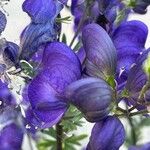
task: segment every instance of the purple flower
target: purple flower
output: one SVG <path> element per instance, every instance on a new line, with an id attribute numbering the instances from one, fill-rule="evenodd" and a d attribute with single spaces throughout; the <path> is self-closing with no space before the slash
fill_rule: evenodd
<path id="1" fill-rule="evenodd" d="M 6 18 L 5 14 L 1 11 L 0 12 L 0 34 L 3 32 L 6 26 L 7 21 Z"/>
<path id="2" fill-rule="evenodd" d="M 20 150 L 21 148 L 23 137 L 23 132 L 21 128 L 17 125 L 14 123 L 13 123 L 9 124 L 10 125 L 4 127 L 0 132 L 0 146 L 1 144 L 0 149 L 3 150 Z"/>
<path id="3" fill-rule="evenodd" d="M 71 83 L 75 81 L 80 78 L 81 74 L 81 68 L 80 63 L 77 57 L 73 51 L 68 47 L 65 44 L 57 42 L 53 42 L 53 43 L 47 45 L 45 48 L 41 65 L 40 71 L 37 76 L 33 79 L 28 88 L 28 96 L 31 106 L 33 113 L 32 111 L 33 116 L 32 117 L 34 122 L 32 123 L 35 124 L 41 128 L 45 128 L 50 127 L 57 123 L 62 117 L 66 111 L 68 106 L 67 101 L 64 94 L 65 90 L 66 87 Z"/>
<path id="4" fill-rule="evenodd" d="M 25 0 L 22 7 L 23 7 L 23 9 L 31 18 L 31 22 L 24 30 L 21 35 L 21 43 L 20 41 L 21 48 L 21 52 L 20 59 L 24 59 L 28 60 L 39 50 L 42 45 L 48 43 L 46 42 L 51 42 L 57 39 L 58 30 L 59 26 L 57 25 L 56 24 L 55 20 L 58 14 L 59 14 L 63 7 L 63 4 L 66 4 L 67 1 L 61 0 L 60 1 L 56 0 Z"/>
<path id="5" fill-rule="evenodd" d="M 20 38 L 21 42 L 20 41 L 20 46 L 22 51 L 21 52 L 20 59 L 24 59 L 26 60 L 31 59 L 31 58 L 35 53 L 36 52 L 41 48 L 39 47 L 46 43 L 50 41 L 52 41 L 56 40 L 57 32 L 56 34 L 55 28 L 53 23 L 48 22 L 45 24 L 38 24 L 30 23 L 24 30 Z"/>
<path id="6" fill-rule="evenodd" d="M 16 44 L 12 42 L 8 41 L 3 38 L 0 40 L 0 54 L 2 58 L 1 59 L 1 63 L 3 62 L 8 68 L 17 63 L 17 59 L 19 51 L 19 46 Z"/>
<path id="7" fill-rule="evenodd" d="M 45 23 L 49 21 L 50 22 L 54 21 L 54 20 L 57 16 L 62 8 L 61 2 L 60 4 L 58 1 L 59 0 L 25 0 L 22 7 L 24 9 L 22 10 L 28 13 L 28 14 L 31 18 L 34 23 L 38 24 Z"/>
<path id="8" fill-rule="evenodd" d="M 133 93 L 137 93 L 137 92 L 141 91 L 142 87 L 146 84 L 147 78 L 146 74 L 145 74 L 142 66 L 147 57 L 147 56 L 150 51 L 150 49 L 146 50 L 137 58 L 137 59 L 135 63 L 132 67 L 129 73 L 127 81 L 126 88 L 129 92 Z"/>
<path id="9" fill-rule="evenodd" d="M 140 21 L 133 20 L 135 21 L 128 21 L 124 23 L 121 24 L 114 32 L 112 38 L 117 51 L 117 78 L 118 82 L 121 82 L 126 81 L 128 74 L 132 64 L 135 63 L 135 62 L 137 58 L 144 49 L 145 44 L 148 33 L 148 29 L 146 25 Z"/>
<path id="10" fill-rule="evenodd" d="M 87 2 L 84 0 L 72 0 L 71 11 L 72 13 L 75 17 L 75 22 L 74 20 L 75 25 L 75 29 L 77 29 L 77 25 L 78 26 L 81 19 L 83 19 L 84 13 L 87 12 L 86 17 L 84 19 L 83 27 L 88 24 L 94 22 L 95 22 L 101 26 L 107 31 L 109 31 L 111 27 L 111 26 L 114 22 L 116 20 L 117 14 L 118 9 L 123 5 L 120 1 L 116 0 L 97 0 L 92 2 L 87 5 Z M 82 30 L 82 27 L 81 28 Z"/>
<path id="11" fill-rule="evenodd" d="M 123 143 L 125 139 L 125 132 L 124 128 L 122 124 L 118 118 L 111 116 L 109 116 L 102 121 L 95 124 L 92 131 L 89 143 L 87 147 L 87 150 L 118 150 L 119 148 Z"/>
<path id="12" fill-rule="evenodd" d="M 96 24 L 90 24 L 84 27 L 82 34 L 83 46 L 86 52 L 86 60 L 85 64 L 86 70 L 87 75 L 96 77 L 100 77 L 106 80 L 111 76 L 113 77 L 115 75 L 116 67 L 116 50 L 112 41 L 109 36 L 103 28 Z"/>
<path id="13" fill-rule="evenodd" d="M 110 0 L 112 1 L 108 0 L 97 0 L 97 2 L 99 6 L 99 12 L 100 10 L 99 14 L 100 13 L 99 15 L 104 15 L 108 21 L 108 22 L 113 23 L 115 20 L 117 16 L 117 11 L 118 7 L 120 4 L 121 3 L 117 0 Z"/>
<path id="14" fill-rule="evenodd" d="M 5 45 L 4 43 L 3 56 L 4 60 L 6 63 L 5 64 L 9 67 L 14 66 L 12 65 L 17 65 L 18 59 L 19 50 L 19 46 L 16 44 L 12 42 L 8 41 L 6 41 Z"/>
<path id="15" fill-rule="evenodd" d="M 133 105 L 137 104 L 137 107 L 136 107 L 138 110 L 145 109 L 145 106 L 142 103 L 144 102 L 149 101 L 150 90 L 145 91 L 144 96 L 145 97 L 140 97 L 140 98 L 139 100 L 140 93 L 143 87 L 146 83 L 148 80 L 148 78 L 143 70 L 143 63 L 146 59 L 148 54 L 150 51 L 150 49 L 149 49 L 147 50 L 146 50 L 139 56 L 129 72 L 129 73 L 126 85 L 125 84 L 125 89 L 126 89 L 129 96 L 129 103 Z M 143 102 L 140 104 L 141 103 L 136 103 L 138 102 L 136 101 Z"/>
<path id="16" fill-rule="evenodd" d="M 78 108 L 84 115 L 87 120 L 91 122 L 97 122 L 105 118 L 109 113 L 110 109 L 110 105 L 112 101 L 112 90 L 110 87 L 104 80 L 95 78 L 86 78 L 84 79 L 79 80 L 75 82 L 74 82 L 68 86 L 66 92 L 66 96 L 70 101 L 70 102 Z"/>
<path id="17" fill-rule="evenodd" d="M 1 108 L 0 115 L 0 122 L 1 126 L 0 133 L 0 149 L 3 150 L 20 150 L 21 148 L 22 143 L 23 139 L 24 131 L 21 121 L 22 123 L 20 111 L 19 113 L 18 110 L 11 107 L 7 107 L 2 109 Z"/>

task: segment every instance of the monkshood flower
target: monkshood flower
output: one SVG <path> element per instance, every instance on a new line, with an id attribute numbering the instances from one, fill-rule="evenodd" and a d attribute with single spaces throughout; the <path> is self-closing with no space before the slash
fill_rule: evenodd
<path id="1" fill-rule="evenodd" d="M 99 122 L 95 124 L 92 130 L 92 131 L 89 143 L 88 142 L 87 150 L 118 150 L 119 148 L 123 143 L 125 139 L 125 132 L 124 128 L 122 124 L 118 118 L 112 116 L 108 116 L 108 117 Z"/>
<path id="2" fill-rule="evenodd" d="M 147 57 L 149 52 L 150 52 L 150 49 L 146 50 L 137 58 L 137 60 L 131 69 L 128 76 L 127 82 L 125 86 L 125 90 L 127 91 L 127 95 L 130 103 L 131 104 L 135 105 L 138 110 L 145 109 L 146 107 L 145 103 L 148 102 L 149 102 L 150 91 L 149 88 L 149 79 L 145 72 L 144 73 L 143 64 L 144 63 Z M 144 88 L 144 92 L 143 90 Z"/>
<path id="3" fill-rule="evenodd" d="M 146 59 L 146 55 L 147 51 L 144 50 L 144 46 L 147 34 L 147 27 L 140 22 L 136 21 L 133 21 L 120 25 L 125 27 L 124 33 L 120 26 L 120 35 L 122 32 L 123 37 L 114 34 L 115 39 L 117 44 L 117 41 L 120 45 L 117 52 L 112 41 L 106 32 L 103 28 L 96 24 L 90 24 L 84 27 L 82 35 L 83 45 L 84 49 L 86 53 L 86 57 L 84 65 L 85 65 L 85 70 L 86 78 L 77 81 L 70 84 L 67 88 L 66 93 L 67 97 L 71 103 L 77 107 L 84 115 L 87 120 L 91 122 L 98 122 L 102 121 L 102 122 L 106 119 L 108 115 L 111 110 L 111 108 L 113 101 L 117 101 L 117 97 L 113 97 L 113 87 L 115 90 L 116 86 L 114 80 L 116 72 L 117 60 L 117 53 L 118 55 L 122 54 L 121 51 L 126 51 L 123 48 L 129 43 L 129 47 L 133 49 L 132 53 L 128 52 L 127 59 L 133 58 L 129 65 L 133 65 L 134 62 L 138 61 L 138 63 L 142 65 L 143 61 Z M 122 144 L 124 140 L 124 130 L 122 125 L 120 122 L 121 127 L 123 131 L 120 135 L 118 131 L 118 136 L 122 136 L 120 143 L 114 142 L 112 142 L 112 146 L 108 144 L 99 143 L 103 140 L 94 140 L 97 142 L 97 146 L 95 146 L 94 150 L 99 149 L 99 147 L 105 145 L 100 149 L 105 150 L 110 148 L 115 150 L 119 148 Z M 126 85 L 128 88 L 128 85 L 135 86 L 135 87 L 130 88 L 134 90 L 136 86 L 143 86 L 145 85 L 140 82 L 136 83 L 136 85 L 132 83 L 139 77 L 135 78 L 135 74 L 136 73 L 132 72 L 132 78 L 130 78 L 130 72 L 129 74 L 129 78 Z M 126 30 L 135 27 L 141 36 L 140 38 L 135 37 L 131 38 L 127 38 L 127 36 L 137 31 Z M 106 129 L 105 132 L 109 130 L 109 126 L 105 125 Z M 93 145 L 96 145 L 93 139 L 91 150 Z M 135 58 L 134 53 L 138 57 L 143 57 L 141 58 Z M 129 72 L 131 66 L 127 66 Z M 88 78 L 88 76 L 93 77 L 97 78 Z M 97 136 L 94 136 L 94 139 L 97 139 Z M 139 26 L 143 25 L 144 29 Z M 140 53 L 142 52 L 144 53 L 141 56 Z M 127 65 L 124 61 L 123 65 Z M 98 134 L 98 130 L 94 132 Z M 119 34 L 119 27 L 118 29 L 117 29 Z M 124 38 L 125 40 L 123 44 Z M 104 130 L 100 130 L 101 132 Z M 103 133 L 104 135 L 107 133 Z M 101 137 L 104 138 L 104 136 Z M 104 147 L 109 146 L 110 147 Z M 145 81 L 146 83 L 146 78 Z"/>
<path id="4" fill-rule="evenodd" d="M 117 61 L 116 50 L 112 41 L 106 31 L 101 27 L 97 24 L 90 24 L 85 26 L 82 33 L 83 46 L 86 53 L 85 66 L 86 78 L 76 81 L 72 83 L 67 87 L 66 92 L 66 96 L 72 104 L 76 106 L 84 115 L 87 120 L 91 122 L 96 122 L 91 135 L 90 141 L 87 147 L 87 150 L 114 150 L 118 149 L 123 143 L 125 139 L 125 132 L 123 126 L 117 117 L 108 116 L 112 108 L 113 102 L 117 100 L 113 96 L 113 89 L 115 85 L 113 81 L 116 70 L 116 63 Z"/>
<path id="5" fill-rule="evenodd" d="M 3 69 L 4 71 L 6 67 L 7 69 L 11 67 L 16 65 L 17 61 L 17 59 L 19 51 L 19 46 L 12 42 L 5 40 L 7 39 L 2 38 L 1 40 L 0 38 L 0 62 L 1 68 L 3 65 Z M 6 18 L 5 14 L 3 14 L 0 10 L 0 35 L 3 32 L 6 26 L 7 21 Z"/>
<path id="6" fill-rule="evenodd" d="M 21 148 L 23 138 L 24 130 L 22 117 L 18 106 L 17 105 L 15 100 L 7 86 L 7 85 L 0 80 L 0 150 L 20 150 Z"/>
<path id="7" fill-rule="evenodd" d="M 84 65 L 85 65 L 85 70 L 86 78 L 84 79 L 79 80 L 70 84 L 66 89 L 66 96 L 68 100 L 69 98 L 69 102 L 76 106 L 84 115 L 87 120 L 91 122 L 96 122 L 101 120 L 107 116 L 112 108 L 111 109 L 111 104 L 114 102 L 113 97 L 113 92 L 112 87 L 109 86 L 108 83 L 114 87 L 115 86 L 114 79 L 115 72 L 116 68 L 116 51 L 114 46 L 110 38 L 107 33 L 103 28 L 96 24 L 90 24 L 86 26 L 85 26 L 82 34 L 83 46 L 86 53 L 86 57 Z M 88 78 L 89 76 L 94 78 Z"/>
<path id="8" fill-rule="evenodd" d="M 93 24 L 95 23 L 87 25 L 83 30 L 82 35 L 83 46 L 85 50 L 86 54 L 85 66 L 86 68 L 86 74 L 93 77 L 99 77 L 105 79 L 103 80 L 108 80 L 115 75 L 117 58 L 116 55 L 116 50 L 114 45 L 112 41 L 106 31 L 101 27 L 97 24 Z"/>
<path id="9" fill-rule="evenodd" d="M 124 23 L 121 24 L 114 32 L 112 36 L 113 41 L 117 51 L 117 80 L 118 82 L 122 82 L 126 81 L 128 74 L 129 71 L 132 65 L 140 55 L 145 48 L 145 44 L 147 37 L 148 33 L 148 29 L 146 25 L 140 21 L 132 20 L 134 21 L 128 21 Z"/>
<path id="10" fill-rule="evenodd" d="M 7 67 L 8 68 L 13 67 L 11 66 L 16 66 L 18 61 L 19 47 L 18 45 L 12 42 L 8 41 L 6 41 L 5 44 L 4 44 L 2 49 L 0 49 L 4 51 L 2 53 L 5 64 Z"/>
<path id="11" fill-rule="evenodd" d="M 95 22 L 101 26 L 106 30 L 109 31 L 111 27 L 115 20 L 116 20 L 117 16 L 118 9 L 119 9 L 125 6 L 119 1 L 117 0 L 98 0 L 91 2 L 88 3 L 87 1 L 83 0 L 72 0 L 71 10 L 72 14 L 75 18 L 75 22 L 74 20 L 75 26 L 75 28 L 76 30 L 79 24 L 80 20 L 83 20 L 83 24 L 82 25 L 83 27 L 88 24 L 94 22 Z"/>
<path id="12" fill-rule="evenodd" d="M 38 51 L 39 47 L 44 44 L 51 41 L 57 40 L 57 32 L 58 28 L 56 25 L 55 20 L 57 16 L 60 12 L 63 7 L 63 4 L 66 4 L 67 1 L 49 0 L 34 0 L 36 1 L 30 0 L 25 0 L 22 7 L 25 12 L 31 17 L 31 23 L 26 27 L 22 33 L 20 38 L 21 40 L 20 44 L 21 48 L 21 52 L 20 59 L 24 59 L 29 60 L 34 53 Z"/>
<path id="13" fill-rule="evenodd" d="M 23 140 L 24 130 L 22 126 L 22 124 L 20 112 L 19 112 L 15 109 L 11 107 L 8 107 L 1 109 L 0 114 L 0 125 L 1 123 L 0 132 L 0 150 L 20 150 L 21 148 L 22 142 Z"/>
<path id="14" fill-rule="evenodd" d="M 41 65 L 40 70 L 36 77 L 33 79 L 29 85 L 28 90 L 28 98 L 31 105 L 30 112 L 32 111 L 32 115 L 28 113 L 28 117 L 31 124 L 37 127 L 41 128 L 45 128 L 50 127 L 59 122 L 62 117 L 66 111 L 68 106 L 67 106 L 68 101 L 66 100 L 65 93 L 64 93 L 67 86 L 71 83 L 79 79 L 81 75 L 81 66 L 80 62 L 75 54 L 69 47 L 62 43 L 58 42 L 53 42 L 47 44 L 44 50 L 43 59 Z"/>
<path id="15" fill-rule="evenodd" d="M 137 146 L 133 146 L 129 147 L 129 149 L 127 150 L 149 150 L 150 148 L 150 143 L 145 143 L 147 144 Z"/>
<path id="16" fill-rule="evenodd" d="M 107 116 L 109 114 L 110 110 L 110 105 L 112 101 L 112 95 L 113 93 L 111 88 L 110 87 L 104 80 L 95 78 L 86 78 L 84 79 L 79 80 L 75 82 L 74 82 L 67 87 L 66 92 L 66 96 L 70 101 L 73 105 L 75 105 L 84 115 L 87 121 L 88 120 L 90 122 L 96 122 L 101 120 Z"/>
<path id="17" fill-rule="evenodd" d="M 23 9 L 23 11 L 27 12 L 33 22 L 38 24 L 41 23 L 45 23 L 49 21 L 47 20 L 53 21 L 51 20 L 55 21 L 54 20 L 57 16 L 62 8 L 62 4 L 60 3 L 65 3 L 68 1 L 64 0 L 66 1 L 60 0 L 47 0 L 49 1 L 45 0 L 25 0 L 22 7 Z"/>
<path id="18" fill-rule="evenodd" d="M 99 15 L 98 15 L 96 23 L 97 23 L 103 27 L 103 28 L 107 30 L 107 26 L 105 25 L 111 24 L 115 21 L 117 16 L 117 12 L 119 8 L 122 4 L 117 0 L 97 0 L 94 5 L 97 5 L 97 10 L 99 13 Z M 107 22 L 104 22 L 104 20 L 105 18 L 106 19 L 105 21 Z"/>
<path id="19" fill-rule="evenodd" d="M 17 68 L 18 66 L 18 58 L 19 50 L 19 46 L 12 42 L 7 41 L 4 39 L 0 39 L 0 79 L 1 79 L 6 82 L 9 83 L 10 83 L 9 75 L 13 72 L 13 70 Z"/>

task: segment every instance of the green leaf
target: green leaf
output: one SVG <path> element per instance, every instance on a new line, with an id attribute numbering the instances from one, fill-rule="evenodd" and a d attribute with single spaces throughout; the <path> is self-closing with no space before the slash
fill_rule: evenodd
<path id="1" fill-rule="evenodd" d="M 79 41 L 75 46 L 73 49 L 74 51 L 78 51 L 81 46 L 81 42 Z"/>
<path id="2" fill-rule="evenodd" d="M 41 141 L 37 144 L 37 146 L 38 150 L 47 150 L 49 148 L 56 147 L 56 141 L 54 140 L 49 140 L 45 139 Z"/>
<path id="3" fill-rule="evenodd" d="M 74 146 L 73 145 L 69 143 L 65 143 L 64 148 L 64 150 L 76 150 Z"/>
<path id="4" fill-rule="evenodd" d="M 56 131 L 53 127 L 45 130 L 43 130 L 42 134 L 43 133 L 52 137 L 56 139 Z"/>
<path id="5" fill-rule="evenodd" d="M 56 22 L 59 23 L 66 23 L 72 21 L 71 16 L 66 16 L 68 17 L 60 18 L 56 18 Z"/>
<path id="6" fill-rule="evenodd" d="M 81 121 L 82 116 L 83 117 L 81 113 L 75 106 L 71 105 L 70 106 L 68 110 L 61 123 L 61 124 L 63 127 L 64 132 L 69 132 L 77 129 L 78 126 L 83 126 L 81 125 L 85 122 Z"/>
<path id="7" fill-rule="evenodd" d="M 31 77 L 35 75 L 34 74 L 33 68 L 31 64 L 24 60 L 21 60 L 20 63 L 22 69 L 25 74 Z"/>
<path id="8" fill-rule="evenodd" d="M 62 38 L 62 42 L 66 44 L 67 42 L 66 36 L 63 32 Z"/>
<path id="9" fill-rule="evenodd" d="M 86 134 L 84 134 L 77 136 L 73 135 L 65 140 L 65 142 L 74 144 L 75 145 L 81 145 L 80 142 L 82 140 L 88 137 L 87 136 Z"/>

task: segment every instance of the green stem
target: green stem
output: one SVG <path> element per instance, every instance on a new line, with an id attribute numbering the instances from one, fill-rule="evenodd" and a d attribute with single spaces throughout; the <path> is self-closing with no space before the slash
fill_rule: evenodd
<path id="1" fill-rule="evenodd" d="M 129 109 L 129 112 L 134 111 L 132 110 L 136 109 L 137 105 L 143 105 L 147 106 L 145 105 L 146 103 L 144 105 L 144 100 L 143 102 L 145 94 L 150 87 L 150 78 L 148 78 L 148 80 L 144 86 L 143 87 L 141 91 L 140 90 L 140 95 L 139 96 L 136 104 L 134 105 L 133 106 L 133 107 Z"/>
<path id="2" fill-rule="evenodd" d="M 146 93 L 150 86 L 150 81 L 149 79 L 143 87 L 138 98 L 139 102 L 140 101 L 144 98 L 145 93 Z"/>
<path id="3" fill-rule="evenodd" d="M 62 144 L 62 137 L 63 139 L 62 135 L 63 137 L 63 131 L 62 124 L 61 126 L 59 122 L 56 126 L 56 132 L 57 146 L 57 150 L 63 150 L 62 146 L 63 142 Z"/>
<path id="4" fill-rule="evenodd" d="M 142 110 L 137 112 L 130 113 L 129 116 L 130 117 L 137 115 L 143 114 L 142 115 L 149 113 L 147 109 L 146 110 Z"/>
<path id="5" fill-rule="evenodd" d="M 132 140 L 133 143 L 131 144 L 136 145 L 137 141 L 136 134 L 136 130 L 135 132 L 134 126 L 132 120 L 132 118 L 128 117 L 128 119 L 131 129 L 131 135 L 133 142 Z"/>

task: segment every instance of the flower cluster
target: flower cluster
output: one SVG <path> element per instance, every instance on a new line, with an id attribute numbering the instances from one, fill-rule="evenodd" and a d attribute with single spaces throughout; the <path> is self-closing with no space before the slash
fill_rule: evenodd
<path id="1" fill-rule="evenodd" d="M 74 17 L 74 27 L 75 35 L 69 47 L 61 38 L 62 29 L 61 16 L 61 10 L 67 6 L 67 0 L 25 0 L 22 6 L 24 12 L 28 14 L 31 19 L 30 23 L 22 32 L 20 36 L 20 46 L 5 39 L 0 39 L 0 121 L 0 150 L 20 150 L 22 145 L 23 138 L 26 134 L 35 138 L 37 132 L 49 128 L 49 129 L 56 125 L 57 131 L 57 150 L 63 150 L 63 145 L 61 140 L 62 136 L 62 123 L 72 104 L 86 120 L 94 124 L 89 141 L 86 147 L 87 150 L 118 150 L 125 141 L 126 135 L 124 127 L 119 118 L 126 117 L 132 127 L 132 116 L 140 114 L 147 117 L 149 112 L 150 84 L 150 76 L 149 55 L 150 49 L 144 48 L 148 33 L 148 29 L 146 25 L 140 21 L 135 20 L 131 21 L 126 20 L 131 12 L 144 14 L 150 2 L 146 0 L 132 0 L 128 1 L 112 0 L 72 0 L 71 6 L 69 7 L 71 12 Z M 13 74 L 24 79 L 24 84 L 19 94 L 22 100 L 18 102 L 12 91 L 11 82 Z M 0 34 L 4 31 L 7 21 L 5 15 L 0 10 Z M 150 143 L 140 146 L 133 145 L 129 147 L 129 150 L 146 150 L 150 149 Z M 72 49 L 76 37 L 79 43 Z M 124 104 L 125 108 L 120 107 L 120 104 Z"/>

